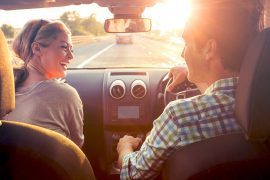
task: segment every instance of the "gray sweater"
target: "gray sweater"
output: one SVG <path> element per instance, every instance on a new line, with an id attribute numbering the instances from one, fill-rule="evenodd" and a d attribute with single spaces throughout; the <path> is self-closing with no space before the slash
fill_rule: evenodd
<path id="1" fill-rule="evenodd" d="M 57 132 L 62 134 L 70 139 L 80 147 L 82 147 L 84 141 L 83 128 L 83 108 L 81 100 L 77 92 L 74 88 L 67 84 L 55 79 L 50 80 L 42 81 L 20 90 L 16 94 L 16 99 L 15 110 L 10 113 L 3 118 L 9 120 L 22 122 L 31 124 L 43 127 Z"/>

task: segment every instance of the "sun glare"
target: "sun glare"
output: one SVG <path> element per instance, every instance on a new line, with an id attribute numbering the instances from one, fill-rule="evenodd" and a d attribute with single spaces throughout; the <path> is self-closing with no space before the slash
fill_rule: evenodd
<path id="1" fill-rule="evenodd" d="M 33 17 L 38 18 L 58 19 L 65 11 L 75 11 L 79 12 L 82 17 L 86 17 L 92 15 L 90 14 L 95 13 L 98 21 L 104 22 L 105 18 L 112 18 L 113 16 L 107 8 L 101 8 L 96 4 L 89 5 L 83 5 L 49 8 L 33 9 L 10 11 L 6 11 L 0 10 L 0 14 L 2 18 L 0 24 L 10 24 L 15 27 L 22 27 L 25 22 L 33 18 Z M 176 29 L 182 29 L 190 13 L 191 6 L 190 4 L 190 0 L 162 0 L 162 3 L 157 3 L 155 6 L 146 8 L 144 14 L 143 12 L 143 17 L 152 19 L 152 28 L 153 30 L 157 29 L 163 32 L 167 32 Z M 20 21 L 18 21 L 18 17 L 20 17 Z"/>
<path id="2" fill-rule="evenodd" d="M 103 7 L 99 7 L 98 5 L 94 3 L 95 4 L 79 5 L 75 5 L 60 7 L 43 8 L 33 9 L 28 9 L 16 10 L 10 11 L 0 10 L 0 26 L 3 24 L 7 24 L 11 25 L 16 28 L 21 28 L 25 23 L 26 22 L 34 18 L 59 19 L 61 15 L 65 12 L 70 11 L 77 11 L 80 15 L 82 17 L 88 17 L 92 14 L 96 14 L 97 21 L 104 22 L 105 18 L 109 18 L 113 15 L 109 12 L 108 8 Z M 18 17 L 20 17 L 19 21 Z"/>
<path id="3" fill-rule="evenodd" d="M 190 1 L 188 0 L 166 0 L 165 2 L 157 4 L 154 7 L 148 8 L 147 7 L 143 15 L 143 16 L 147 18 L 148 17 L 152 19 L 152 23 L 153 29 L 158 29 L 164 32 L 170 31 L 174 29 L 181 29 L 183 28 L 188 17 L 190 13 L 191 9 Z"/>

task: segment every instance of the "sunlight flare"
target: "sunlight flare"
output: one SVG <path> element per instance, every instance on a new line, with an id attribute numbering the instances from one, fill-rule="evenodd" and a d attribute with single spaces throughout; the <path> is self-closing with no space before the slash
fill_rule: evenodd
<path id="1" fill-rule="evenodd" d="M 179 29 L 183 28 L 187 19 L 190 14 L 191 9 L 191 5 L 189 0 L 168 0 L 163 3 L 156 4 L 154 7 L 145 10 L 144 14 L 144 17 L 148 17 L 152 19 L 153 30 L 154 29 L 158 29 L 162 31 L 170 31 L 174 29 Z"/>

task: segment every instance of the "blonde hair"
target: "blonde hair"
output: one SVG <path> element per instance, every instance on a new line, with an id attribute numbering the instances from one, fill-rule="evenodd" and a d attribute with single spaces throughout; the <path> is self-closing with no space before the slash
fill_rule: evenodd
<path id="1" fill-rule="evenodd" d="M 15 85 L 16 89 L 26 80 L 28 76 L 28 72 L 26 68 L 27 65 L 29 61 L 33 56 L 32 47 L 32 43 L 34 42 L 38 42 L 41 46 L 46 47 L 47 47 L 57 38 L 60 33 L 65 33 L 71 35 L 70 31 L 65 24 L 59 21 L 50 21 L 41 19 L 39 20 L 32 20 L 26 23 L 23 28 L 22 30 L 13 41 L 13 50 L 16 56 L 21 59 L 25 63 L 22 67 L 14 69 L 15 81 Z"/>

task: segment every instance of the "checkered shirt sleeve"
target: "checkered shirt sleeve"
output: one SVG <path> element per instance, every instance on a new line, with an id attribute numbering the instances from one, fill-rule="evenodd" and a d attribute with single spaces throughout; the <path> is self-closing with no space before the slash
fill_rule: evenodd
<path id="1" fill-rule="evenodd" d="M 175 150 L 192 143 L 208 138 L 214 137 L 222 134 L 226 134 L 238 131 L 242 131 L 237 123 L 234 115 L 235 101 L 235 91 L 238 80 L 238 78 L 229 78 L 227 79 L 223 79 L 216 82 L 209 87 L 203 95 L 201 95 L 187 99 L 179 100 L 174 101 L 168 104 L 164 111 L 153 123 L 153 127 L 150 134 L 143 143 L 139 151 L 127 154 L 123 159 L 120 177 L 122 179 L 151 179 L 158 175 L 163 163 Z"/>

